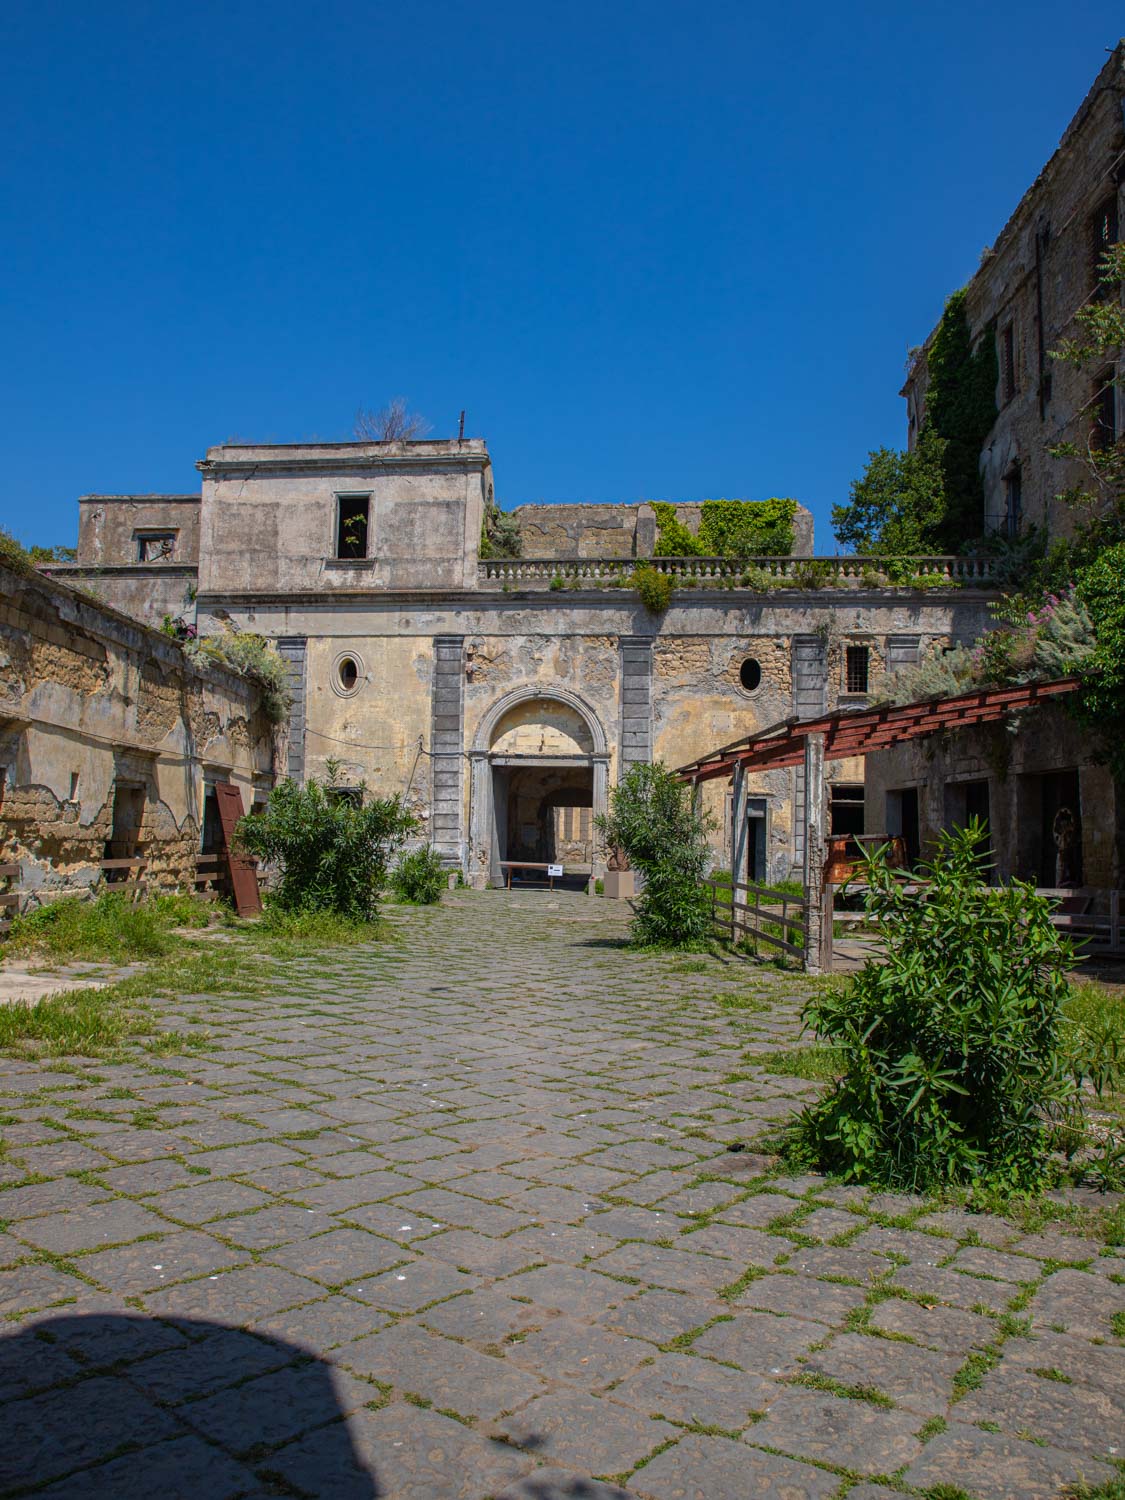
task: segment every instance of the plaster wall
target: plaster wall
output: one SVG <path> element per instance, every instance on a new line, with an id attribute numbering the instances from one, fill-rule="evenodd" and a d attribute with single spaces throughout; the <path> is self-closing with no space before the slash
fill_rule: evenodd
<path id="1" fill-rule="evenodd" d="M 85 566 L 131 565 L 140 561 L 139 538 L 152 533 L 174 533 L 171 552 L 166 559 L 167 564 L 195 564 L 199 556 L 199 530 L 201 503 L 199 495 L 88 495 L 80 497 L 77 562 Z"/>
<path id="2" fill-rule="evenodd" d="M 1049 705 L 1015 716 L 1011 730 L 1002 723 L 927 737 L 866 757 L 865 830 L 874 834 L 887 832 L 889 800 L 904 789 L 917 788 L 920 841 L 924 852 L 942 829 L 961 821 L 956 789 L 970 782 L 987 782 L 991 844 L 1000 880 L 1016 877 L 1042 883 L 1045 833 L 1042 817 L 1042 779 L 1063 772 L 1077 772 L 1082 832 L 1082 884 L 1100 888 L 1120 888 L 1125 877 L 1125 815 L 1107 767 L 1096 763 L 1091 740 L 1060 706 Z"/>
<path id="3" fill-rule="evenodd" d="M 190 878 L 199 841 L 203 770 L 242 786 L 247 809 L 255 779 L 271 775 L 274 733 L 259 711 L 256 691 L 242 678 L 219 669 L 198 670 L 171 641 L 36 574 L 28 578 L 0 567 L 0 767 L 4 771 L 0 818 L 0 861 L 21 864 L 21 888 L 38 896 L 93 883 L 111 830 L 115 789 L 128 784 L 144 791 L 139 850 L 149 861 L 148 879 L 155 884 L 182 884 Z"/>
<path id="4" fill-rule="evenodd" d="M 380 588 L 442 590 L 476 587 L 477 557 L 484 503 L 491 490 L 491 470 L 483 441 L 461 443 L 392 443 L 210 448 L 201 464 L 202 489 L 200 595 L 234 595 Z M 342 560 L 336 556 L 338 498 L 369 496 L 366 557 Z"/>

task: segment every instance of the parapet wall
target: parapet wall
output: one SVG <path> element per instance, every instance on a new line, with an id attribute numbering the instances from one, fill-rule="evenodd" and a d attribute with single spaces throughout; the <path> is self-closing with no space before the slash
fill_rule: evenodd
<path id="1" fill-rule="evenodd" d="M 529 504 L 517 507 L 513 513 L 519 520 L 523 556 L 528 558 L 568 560 L 620 559 L 651 557 L 656 547 L 657 521 L 651 504 L 642 502 L 635 504 Z M 805 507 L 798 505 L 794 520 L 794 556 L 812 556 L 814 541 L 813 517 Z M 694 534 L 698 534 L 703 502 L 681 502 L 676 504 L 677 519 Z"/>

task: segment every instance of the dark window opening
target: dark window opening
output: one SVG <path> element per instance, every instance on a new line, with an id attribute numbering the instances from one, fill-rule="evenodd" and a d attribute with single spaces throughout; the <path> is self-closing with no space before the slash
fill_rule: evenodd
<path id="1" fill-rule="evenodd" d="M 1006 403 L 1014 397 L 1018 388 L 1017 381 L 1016 350 L 1013 324 L 1008 324 L 1001 334 L 1001 362 L 1002 398 Z"/>
<path id="2" fill-rule="evenodd" d="M 346 804 L 357 808 L 362 806 L 362 791 L 358 786 L 328 786 L 325 793 L 328 802 L 334 805 Z"/>
<path id="3" fill-rule="evenodd" d="M 340 663 L 338 669 L 338 677 L 341 688 L 346 692 L 353 692 L 359 680 L 359 669 L 354 659 L 346 656 Z"/>
<path id="4" fill-rule="evenodd" d="M 764 883 L 768 881 L 767 798 L 749 797 L 747 801 L 747 826 L 746 879 L 752 883 Z"/>
<path id="5" fill-rule="evenodd" d="M 830 834 L 835 835 L 861 835 L 864 831 L 864 784 L 831 784 L 830 789 L 829 811 L 830 815 Z"/>
<path id="6" fill-rule="evenodd" d="M 846 650 L 845 676 L 846 692 L 853 694 L 867 694 L 869 687 L 869 648 L 865 646 L 848 646 Z"/>
<path id="7" fill-rule="evenodd" d="M 1004 529 L 1007 537 L 1014 540 L 1019 534 L 1022 517 L 1022 474 L 1019 466 L 1015 466 L 1005 477 L 1005 520 Z"/>
<path id="8" fill-rule="evenodd" d="M 1094 286 L 1092 293 L 1093 300 L 1107 300 L 1112 288 L 1101 281 L 1103 259 L 1108 250 L 1119 241 L 1119 229 L 1117 199 L 1115 194 L 1106 198 L 1099 206 L 1092 218 L 1091 231 L 1091 269 Z"/>
<path id="9" fill-rule="evenodd" d="M 339 497 L 336 545 L 336 556 L 340 559 L 366 559 L 369 519 L 369 496 L 357 497 Z"/>
<path id="10" fill-rule="evenodd" d="M 739 675 L 740 682 L 744 690 L 751 692 L 757 689 L 761 682 L 762 672 L 760 662 L 752 658 L 747 658 L 741 663 Z"/>
<path id="11" fill-rule="evenodd" d="M 1093 401 L 1094 424 L 1091 433 L 1091 445 L 1096 449 L 1103 450 L 1113 447 L 1117 440 L 1116 417 L 1116 387 L 1114 370 L 1110 368 L 1103 372 L 1095 382 Z"/>
<path id="12" fill-rule="evenodd" d="M 136 533 L 137 551 L 137 560 L 142 563 L 173 558 L 176 540 L 176 531 L 156 532 Z"/>

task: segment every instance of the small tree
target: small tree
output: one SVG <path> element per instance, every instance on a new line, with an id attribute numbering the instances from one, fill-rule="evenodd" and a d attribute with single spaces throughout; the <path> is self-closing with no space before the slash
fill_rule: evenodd
<path id="1" fill-rule="evenodd" d="M 280 866 L 280 879 L 274 897 L 279 907 L 290 912 L 331 911 L 356 921 L 369 921 L 376 915 L 378 896 L 385 883 L 390 857 L 417 824 L 397 798 L 367 800 L 364 784 L 343 797 L 331 778 L 326 784 L 312 779 L 302 787 L 289 778 L 274 789 L 263 813 L 242 818 L 235 833 L 238 846 L 250 855 Z"/>
<path id="2" fill-rule="evenodd" d="M 698 947 L 710 933 L 710 900 L 702 884 L 709 860 L 706 821 L 692 809 L 690 789 L 661 763 L 644 763 L 633 766 L 611 794 L 610 812 L 597 818 L 597 827 L 607 845 L 624 848 L 631 866 L 643 876 L 643 890 L 634 905 L 633 937 L 637 943 L 672 948 Z"/>
<path id="3" fill-rule="evenodd" d="M 430 424 L 419 415 L 410 411 L 406 399 L 402 396 L 393 398 L 384 408 L 376 410 L 359 408 L 356 413 L 354 428 L 355 437 L 362 441 L 409 441 L 423 438 L 430 430 Z"/>
<path id="4" fill-rule="evenodd" d="M 994 888 L 984 884 L 986 830 L 974 821 L 969 828 L 944 832 L 925 871 L 929 880 L 922 897 L 906 891 L 889 865 L 886 848 L 870 854 L 863 872 L 869 888 L 864 906 L 886 935 L 886 961 L 870 961 L 848 984 L 818 993 L 805 1007 L 804 1019 L 821 1039 L 837 1048 L 842 1076 L 827 1096 L 804 1112 L 796 1128 L 797 1147 L 810 1161 L 847 1179 L 911 1191 L 976 1182 L 1009 1192 L 1036 1189 L 1045 1178 L 1052 1125 L 1077 1108 L 1080 1079 L 1067 1044 L 1064 1013 L 1070 949 L 1049 920 L 1050 903 L 1024 881 Z"/>

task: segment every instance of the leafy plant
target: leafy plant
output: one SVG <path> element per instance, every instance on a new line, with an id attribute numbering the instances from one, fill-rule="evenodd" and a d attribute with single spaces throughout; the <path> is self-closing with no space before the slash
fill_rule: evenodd
<path id="1" fill-rule="evenodd" d="M 995 339 L 988 330 L 974 348 L 966 310 L 965 288 L 951 295 L 925 355 L 928 375 L 925 417 L 915 445 L 908 452 L 883 448 L 870 453 L 864 474 L 851 485 L 849 503 L 832 508 L 834 534 L 841 543 L 863 553 L 901 556 L 929 552 L 955 552 L 983 532 L 983 490 L 979 467 L 981 450 L 996 417 L 995 390 L 998 375 Z"/>
<path id="2" fill-rule="evenodd" d="M 887 848 L 872 851 L 865 863 L 866 913 L 886 935 L 886 962 L 869 962 L 848 985 L 815 994 L 803 1014 L 821 1042 L 837 1047 L 843 1076 L 827 1096 L 803 1113 L 796 1137 L 811 1160 L 849 1179 L 914 1191 L 976 1182 L 1006 1192 L 1038 1189 L 1047 1172 L 1050 1127 L 1079 1107 L 1079 1088 L 1086 1064 L 1068 1049 L 1063 1010 L 1068 991 L 1065 970 L 1073 955 L 1049 919 L 1050 903 L 1024 881 L 994 888 L 984 884 L 986 830 L 976 823 L 941 834 L 922 895 L 908 893 L 889 866 Z"/>
<path id="3" fill-rule="evenodd" d="M 160 894 L 135 904 L 130 894 L 104 889 L 94 900 L 66 895 L 14 920 L 6 944 L 7 951 L 41 953 L 54 958 L 121 961 L 162 956 L 176 948 L 178 941 L 173 928 L 206 926 L 210 918 L 204 903 L 186 894 Z"/>
<path id="4" fill-rule="evenodd" d="M 204 663 L 214 662 L 251 679 L 260 687 L 263 712 L 273 723 L 281 723 L 287 718 L 292 701 L 292 689 L 288 666 L 272 644 L 259 634 L 228 629 L 219 634 L 195 638 L 184 637 L 182 643 L 185 651 L 191 660 Z"/>
<path id="5" fill-rule="evenodd" d="M 795 541 L 793 524 L 797 506 L 793 499 L 775 497 L 760 501 L 734 500 L 707 500 L 702 503 L 698 537 L 678 518 L 675 505 L 669 502 L 652 502 L 659 529 L 654 553 L 658 556 L 702 556 L 744 558 L 759 556 L 789 556 Z"/>
<path id="6" fill-rule="evenodd" d="M 448 873 L 441 861 L 440 857 L 432 847 L 426 846 L 404 856 L 393 871 L 391 877 L 392 887 L 401 900 L 412 904 L 425 905 L 437 903 L 447 885 Z"/>
<path id="7" fill-rule="evenodd" d="M 479 557 L 483 560 L 495 558 L 518 558 L 523 550 L 519 518 L 512 513 L 501 511 L 490 493 L 485 505 L 479 547 Z"/>
<path id="8" fill-rule="evenodd" d="M 385 884 L 390 857 L 417 824 L 397 798 L 367 800 L 365 785 L 359 785 L 357 800 L 336 795 L 333 777 L 326 783 L 311 779 L 304 787 L 288 778 L 274 789 L 264 812 L 241 819 L 236 830 L 236 844 L 247 853 L 280 867 L 280 879 L 273 898 L 284 911 L 333 911 L 358 922 L 371 920 L 376 912 L 379 893 Z"/>
<path id="9" fill-rule="evenodd" d="M 710 933 L 710 897 L 702 882 L 710 856 L 707 840 L 707 823 L 692 807 L 690 789 L 660 762 L 633 765 L 611 794 L 609 814 L 599 815 L 596 824 L 607 846 L 624 848 L 630 864 L 643 876 L 643 886 L 634 907 L 633 938 L 637 943 L 670 948 L 693 948 L 702 945 Z"/>
<path id="10" fill-rule="evenodd" d="M 667 609 L 671 601 L 674 583 L 672 577 L 645 563 L 633 570 L 632 582 L 639 595 L 643 605 L 651 614 L 663 614 Z"/>

